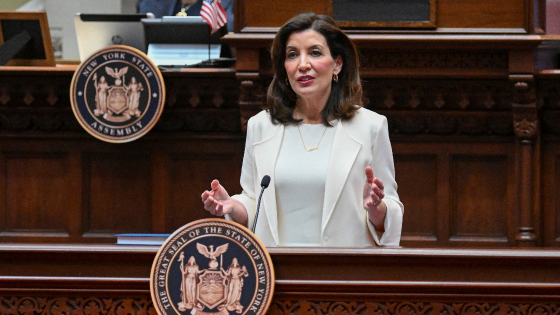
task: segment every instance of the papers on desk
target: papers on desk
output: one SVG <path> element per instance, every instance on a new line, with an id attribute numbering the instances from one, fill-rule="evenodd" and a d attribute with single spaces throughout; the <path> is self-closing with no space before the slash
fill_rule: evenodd
<path id="1" fill-rule="evenodd" d="M 166 241 L 170 234 L 163 234 L 141 233 L 126 233 L 124 234 L 116 234 L 117 240 L 117 245 L 162 245 Z"/>
<path id="2" fill-rule="evenodd" d="M 147 52 L 147 56 L 158 66 L 163 65 L 183 65 L 187 66 L 197 64 L 209 59 L 208 49 L 209 45 L 207 44 L 149 44 Z M 210 59 L 215 59 L 220 58 L 221 44 L 210 44 Z"/>

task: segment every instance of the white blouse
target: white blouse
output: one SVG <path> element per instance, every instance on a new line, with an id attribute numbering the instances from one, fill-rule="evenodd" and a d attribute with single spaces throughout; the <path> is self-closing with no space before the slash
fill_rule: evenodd
<path id="1" fill-rule="evenodd" d="M 278 213 L 278 226 L 280 246 L 321 246 L 321 235 L 323 204 L 328 165 L 331 154 L 336 127 L 328 127 L 323 124 L 308 124 L 300 123 L 298 131 L 298 125 L 287 125 L 284 130 L 284 135 L 277 161 L 275 171 L 275 184 Z M 318 148 L 310 151 L 305 150 L 318 146 Z M 336 120 L 332 125 L 337 126 Z"/>

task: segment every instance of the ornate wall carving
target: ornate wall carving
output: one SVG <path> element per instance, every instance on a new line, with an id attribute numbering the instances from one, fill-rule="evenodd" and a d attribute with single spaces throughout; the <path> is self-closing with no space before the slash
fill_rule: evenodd
<path id="1" fill-rule="evenodd" d="M 180 79 L 165 77 L 167 91 L 165 109 L 155 129 L 162 132 L 217 132 L 240 133 L 240 118 L 237 104 L 238 94 L 236 83 L 232 78 L 232 74 L 220 75 L 216 78 L 204 76 L 200 78 L 188 76 Z M 55 76 L 47 80 L 52 83 L 46 83 L 24 77 L 0 78 L 0 131 L 15 132 L 62 132 L 69 131 L 82 133 L 83 129 L 76 120 L 70 106 L 69 89 L 72 72 L 63 75 Z"/>
<path id="2" fill-rule="evenodd" d="M 105 298 L 92 296 L 85 298 L 53 297 L 18 296 L 6 297 L 0 297 L 0 314 L 5 315 L 104 315 L 157 315 L 152 303 L 151 298 L 139 298 L 135 299 L 131 298 Z"/>
<path id="3" fill-rule="evenodd" d="M 360 300 L 356 301 L 340 300 L 333 301 L 303 300 L 278 300 L 274 299 L 267 313 L 269 315 L 410 315 L 556 315 L 560 313 L 560 308 L 557 303 L 549 302 L 540 303 L 503 301 L 497 302 L 452 301 L 446 302 L 436 302 L 411 300 L 407 301 L 393 301 L 383 302 L 372 300 Z M 5 296 L 0 298 L 0 315 L 11 315 L 157 315 L 150 298 L 108 298 L 94 297 L 80 298 L 58 297 Z"/>
<path id="4" fill-rule="evenodd" d="M 268 312 L 269 315 L 322 315 L 326 314 L 333 315 L 423 315 L 427 314 L 436 315 L 503 315 L 507 314 L 524 315 L 558 314 L 560 310 L 557 304 L 553 303 L 546 304 L 516 303 L 507 302 L 503 303 L 458 302 L 427 302 L 409 301 L 401 302 L 349 301 L 330 301 L 326 302 L 318 301 L 308 301 L 304 300 L 296 301 L 280 301 L 274 300 Z"/>
<path id="5" fill-rule="evenodd" d="M 466 51 L 462 50 L 442 51 L 437 52 L 426 50 L 422 51 L 416 50 L 394 50 L 392 51 L 382 51 L 380 52 L 366 51 L 361 55 L 361 64 L 365 71 L 377 69 L 425 69 L 429 68 L 434 69 L 508 69 L 508 56 L 507 51 L 497 51 L 493 50 L 483 51 Z"/>

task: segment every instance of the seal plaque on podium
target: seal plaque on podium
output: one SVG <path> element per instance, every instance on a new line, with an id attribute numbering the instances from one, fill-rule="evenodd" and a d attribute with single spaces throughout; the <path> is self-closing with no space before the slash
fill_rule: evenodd
<path id="1" fill-rule="evenodd" d="M 239 224 L 221 219 L 203 219 L 187 224 L 171 234 L 160 248 L 153 262 L 150 278 L 150 289 L 154 306 L 159 315 L 261 315 L 265 314 L 271 302 L 274 291 L 274 271 L 270 257 L 266 249 L 254 234 Z"/>
<path id="2" fill-rule="evenodd" d="M 71 85 L 70 97 L 73 112 L 81 126 L 94 137 L 107 142 L 120 143 L 132 141 L 146 134 L 157 122 L 163 110 L 165 99 L 165 90 L 162 76 L 156 65 L 142 52 L 132 47 L 116 45 L 104 48 L 96 52 L 83 62 L 74 74 Z"/>

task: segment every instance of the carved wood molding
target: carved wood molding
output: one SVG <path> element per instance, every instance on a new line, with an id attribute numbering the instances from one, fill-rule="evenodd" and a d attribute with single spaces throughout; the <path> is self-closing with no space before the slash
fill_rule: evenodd
<path id="1" fill-rule="evenodd" d="M 514 118 L 514 123 L 515 135 L 523 142 L 532 141 L 539 133 L 538 119 L 537 102 L 536 90 L 534 84 L 533 77 L 529 75 L 520 78 L 521 80 L 515 80 L 513 84 L 513 95 L 512 106 Z"/>
<path id="2" fill-rule="evenodd" d="M 104 298 L 100 297 L 72 298 L 66 296 L 60 297 L 46 297 L 24 296 L 0 297 L 0 314 L 21 315 L 157 315 L 152 303 L 151 298 Z"/>
<path id="3" fill-rule="evenodd" d="M 508 69 L 508 56 L 507 51 L 493 50 L 483 51 L 479 50 L 471 51 L 460 50 L 440 51 L 422 51 L 414 50 L 404 51 L 400 50 L 388 51 L 366 51 L 362 53 L 361 64 L 365 71 L 372 69 L 386 68 L 397 69 L 424 69 L 428 68 L 435 69 L 496 69 L 504 70 Z"/>
<path id="4" fill-rule="evenodd" d="M 556 315 L 560 313 L 560 307 L 557 303 L 547 302 L 482 301 L 460 299 L 449 299 L 445 302 L 433 301 L 399 301 L 395 300 L 389 301 L 361 300 L 354 301 L 346 300 L 279 300 L 275 299 L 266 314 L 273 315 L 417 315 L 431 314 L 438 315 L 538 315 Z M 73 298 L 64 296 L 60 297 L 39 297 L 24 295 L 22 296 L 0 296 L 0 314 L 21 315 L 157 315 L 150 298 L 109 297 L 105 298 L 96 296 Z"/>
<path id="5" fill-rule="evenodd" d="M 492 80 L 451 80 L 433 79 L 419 80 L 389 79 L 377 80 L 364 80 L 365 97 L 363 101 L 366 106 L 375 110 L 383 110 L 387 109 L 396 110 L 426 110 L 447 111 L 454 110 L 468 113 L 474 111 L 482 111 L 491 113 L 495 111 L 511 111 L 512 94 L 511 87 L 508 81 Z"/>
<path id="6" fill-rule="evenodd" d="M 455 135 L 486 136 L 509 136 L 513 135 L 513 131 L 510 113 L 500 112 L 490 114 L 473 112 L 467 113 L 459 113 L 455 112 L 451 113 L 435 112 L 431 111 L 427 112 L 399 112 L 397 113 L 389 111 L 385 112 L 377 111 L 388 117 L 390 135 L 444 135 L 448 136 Z"/>
<path id="7" fill-rule="evenodd" d="M 247 129 L 247 123 L 250 117 L 255 115 L 262 110 L 262 105 L 265 100 L 263 84 L 258 80 L 246 79 L 241 81 L 240 86 L 240 90 L 239 101 L 238 101 L 241 119 L 241 128 L 244 133 Z"/>
<path id="8" fill-rule="evenodd" d="M 503 303 L 471 302 L 447 302 L 443 303 L 435 302 L 418 302 L 414 301 L 396 302 L 352 301 L 309 301 L 305 300 L 293 301 L 280 301 L 274 300 L 268 312 L 269 315 L 289 315 L 293 314 L 302 315 L 322 315 L 326 314 L 337 315 L 417 315 L 425 314 L 444 315 L 497 315 L 514 314 L 518 315 L 541 314 L 559 314 L 560 308 L 556 303 L 537 304 L 527 303 L 515 303 L 507 302 Z"/>
<path id="9" fill-rule="evenodd" d="M 164 132 L 223 132 L 240 133 L 239 112 L 237 104 L 238 98 L 238 91 L 233 75 L 222 78 L 208 78 L 204 77 L 196 79 L 174 78 L 166 78 L 167 98 L 164 111 L 155 129 Z M 27 131 L 54 132 L 68 131 L 77 132 L 84 131 L 78 123 L 71 109 L 68 89 L 71 77 L 57 77 L 52 79 L 53 83 L 48 84 L 16 78 L 9 82 L 5 79 L 0 81 L 0 131 L 17 132 Z"/>

